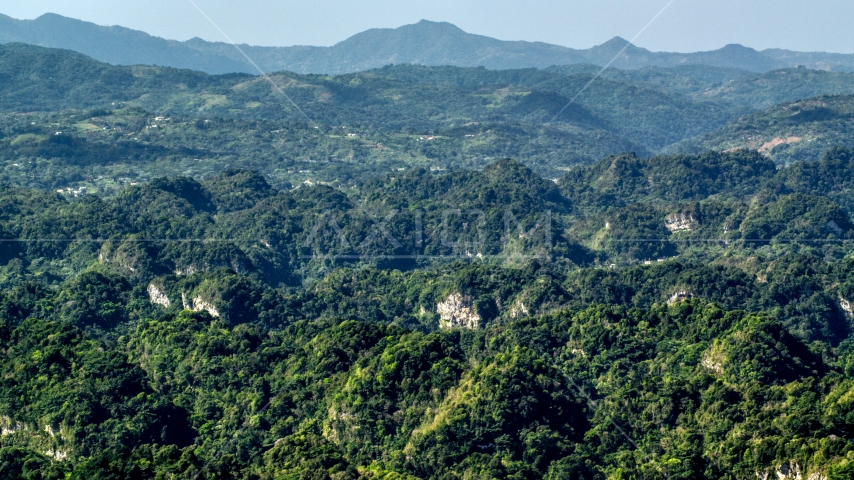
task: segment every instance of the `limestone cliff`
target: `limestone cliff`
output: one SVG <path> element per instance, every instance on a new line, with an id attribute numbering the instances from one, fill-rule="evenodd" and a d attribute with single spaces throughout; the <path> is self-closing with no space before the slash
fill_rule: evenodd
<path id="1" fill-rule="evenodd" d="M 184 310 L 189 310 L 197 312 L 205 311 L 215 318 L 219 318 L 220 314 L 215 306 L 210 302 L 198 297 L 192 299 L 192 303 L 188 302 L 186 295 L 182 293 L 182 302 Z"/>
<path id="2" fill-rule="evenodd" d="M 158 286 L 153 283 L 148 285 L 147 291 L 149 295 L 151 303 L 154 304 L 161 305 L 165 307 L 170 307 L 171 303 L 168 297 L 165 293 L 162 288 Z"/>
<path id="3" fill-rule="evenodd" d="M 456 328 L 475 329 L 480 327 L 481 318 L 474 309 L 471 300 L 458 293 L 453 293 L 437 305 L 436 311 L 440 317 L 439 325 L 441 329 L 452 329 Z"/>
<path id="4" fill-rule="evenodd" d="M 675 292 L 669 297 L 668 302 L 669 305 L 673 305 L 679 303 L 689 300 L 693 298 L 693 294 L 690 292 L 684 290 L 680 290 Z"/>
<path id="5" fill-rule="evenodd" d="M 845 313 L 848 318 L 854 318 L 854 308 L 852 307 L 852 303 L 848 300 L 844 298 L 840 298 L 840 307 Z"/>
<path id="6" fill-rule="evenodd" d="M 671 232 L 686 231 L 690 231 L 698 226 L 698 222 L 693 216 L 680 213 L 669 214 L 666 220 L 665 227 Z"/>

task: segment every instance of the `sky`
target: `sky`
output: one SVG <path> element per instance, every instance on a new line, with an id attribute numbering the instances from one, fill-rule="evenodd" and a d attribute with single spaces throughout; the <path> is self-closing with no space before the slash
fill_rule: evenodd
<path id="1" fill-rule="evenodd" d="M 236 42 L 256 45 L 279 46 L 302 45 L 330 46 L 368 28 L 394 28 L 424 19 L 450 22 L 469 32 L 506 40 L 540 41 L 575 48 L 590 48 L 618 35 L 632 40 L 671 0 L 436 0 L 426 1 L 392 0 L 94 0 L 0 0 L 0 13 L 19 19 L 32 19 L 49 12 L 105 25 L 121 25 L 165 38 L 181 40 L 197 37 L 212 41 L 226 41 L 193 5 L 193 1 Z M 636 40 L 637 45 L 656 51 L 688 52 L 713 50 L 732 43 L 738 43 L 758 49 L 783 48 L 794 50 L 854 53 L 854 35 L 850 32 L 854 19 L 854 0 L 675 0 Z"/>

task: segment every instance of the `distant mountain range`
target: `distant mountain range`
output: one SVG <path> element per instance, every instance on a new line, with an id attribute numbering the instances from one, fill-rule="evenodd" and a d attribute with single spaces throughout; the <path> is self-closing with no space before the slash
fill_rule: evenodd
<path id="1" fill-rule="evenodd" d="M 600 66 L 608 64 L 629 42 L 618 37 L 593 48 L 581 50 L 538 42 L 504 41 L 467 33 L 452 24 L 422 21 L 395 29 L 371 29 L 330 47 L 295 46 L 291 47 L 262 47 L 242 45 L 247 54 L 265 71 L 291 71 L 297 73 L 343 74 L 373 69 L 392 64 L 419 64 L 433 66 L 485 67 L 491 69 L 538 68 L 560 65 L 589 64 Z M 223 42 L 209 42 L 196 38 L 183 42 L 159 38 L 143 32 L 117 26 L 106 27 L 54 14 L 46 14 L 34 20 L 18 20 L 0 14 L 0 44 L 17 42 L 77 51 L 100 61 L 117 65 L 158 65 L 197 70 L 215 74 L 234 73 L 258 73 L 233 46 Z M 653 52 L 630 44 L 613 66 L 622 69 L 699 65 L 739 69 L 761 73 L 777 69 L 803 66 L 817 70 L 854 71 L 854 55 L 798 52 L 776 49 L 760 51 L 734 44 L 711 52 L 685 53 Z"/>

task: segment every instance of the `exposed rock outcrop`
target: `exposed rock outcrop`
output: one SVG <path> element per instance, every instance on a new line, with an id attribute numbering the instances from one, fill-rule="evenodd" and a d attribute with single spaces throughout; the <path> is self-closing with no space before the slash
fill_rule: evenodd
<path id="1" fill-rule="evenodd" d="M 703 357 L 701 361 L 701 365 L 715 375 L 718 376 L 723 374 L 723 359 L 717 352 L 709 351 Z"/>
<path id="2" fill-rule="evenodd" d="M 456 328 L 475 329 L 480 328 L 481 317 L 476 313 L 470 300 L 457 293 L 453 293 L 444 301 L 437 304 L 436 310 L 440 317 L 439 325 L 441 329 L 452 329 Z"/>
<path id="3" fill-rule="evenodd" d="M 55 444 L 46 450 L 45 455 L 49 456 L 55 459 L 60 461 L 66 459 L 68 455 L 67 451 L 61 449 Z M 67 437 L 67 432 L 63 432 L 61 428 L 59 432 L 50 425 L 45 425 L 44 430 L 49 436 L 55 440 L 60 438 Z"/>
<path id="4" fill-rule="evenodd" d="M 207 271 L 207 269 L 200 269 L 192 265 L 182 269 L 180 268 L 175 270 L 175 276 L 190 276 L 196 273 Z"/>
<path id="5" fill-rule="evenodd" d="M 848 300 L 844 298 L 840 298 L 840 307 L 849 319 L 854 317 L 854 307 L 852 307 L 852 303 Z"/>
<path id="6" fill-rule="evenodd" d="M 17 422 L 15 422 L 10 418 L 6 416 L 2 416 L 0 419 L 0 436 L 5 436 L 14 434 L 21 430 L 26 429 L 26 426 Z"/>
<path id="7" fill-rule="evenodd" d="M 796 462 L 788 462 L 780 465 L 775 469 L 773 473 L 765 472 L 756 472 L 755 474 L 758 479 L 763 480 L 827 480 L 827 476 L 828 475 L 816 472 L 811 473 L 804 477 L 803 470 L 800 464 Z"/>
<path id="8" fill-rule="evenodd" d="M 53 448 L 55 449 L 48 449 L 45 453 L 46 455 L 51 457 L 58 461 L 65 460 L 68 456 L 67 452 L 63 450 Z"/>
<path id="9" fill-rule="evenodd" d="M 56 460 L 64 460 L 69 456 L 68 451 L 61 449 L 60 445 L 64 443 L 69 437 L 69 432 L 63 428 L 56 429 L 52 425 L 46 424 L 40 431 L 37 427 L 34 431 L 31 426 L 13 421 L 10 417 L 4 416 L 0 416 L 0 437 L 15 435 L 23 436 L 19 439 L 26 442 L 33 442 L 30 448 L 44 455 L 51 457 Z"/>
<path id="10" fill-rule="evenodd" d="M 186 295 L 182 293 L 182 304 L 184 309 L 196 312 L 205 311 L 215 318 L 219 318 L 220 314 L 215 306 L 211 303 L 199 297 L 192 299 L 192 303 L 188 302 Z"/>
<path id="11" fill-rule="evenodd" d="M 668 305 L 672 305 L 683 302 L 689 300 L 693 298 L 693 294 L 690 292 L 681 290 L 674 293 L 668 300 Z"/>
<path id="12" fill-rule="evenodd" d="M 157 286 L 153 283 L 148 285 L 147 291 L 149 295 L 151 303 L 164 306 L 165 307 L 169 307 L 171 303 L 167 295 L 163 292 L 162 287 Z"/>
<path id="13" fill-rule="evenodd" d="M 328 417 L 323 426 L 323 433 L 324 437 L 333 442 L 342 442 L 359 438 L 362 436 L 361 429 L 358 419 L 354 414 L 344 410 L 340 405 L 334 405 L 328 408 Z"/>
<path id="14" fill-rule="evenodd" d="M 698 221 L 691 215 L 680 213 L 669 214 L 666 219 L 665 226 L 671 232 L 690 231 L 698 226 Z"/>
<path id="15" fill-rule="evenodd" d="M 219 318 L 220 314 L 216 308 L 213 304 L 206 301 L 199 297 L 193 298 L 193 311 L 204 311 L 208 312 L 211 316 Z"/>
<path id="16" fill-rule="evenodd" d="M 109 242 L 100 249 L 98 256 L 98 260 L 100 264 L 113 264 L 125 269 L 132 273 L 136 273 L 138 269 L 138 264 L 140 260 L 140 256 L 144 254 L 144 252 L 139 251 L 139 247 L 131 244 L 121 244 L 117 245 Z"/>
<path id="17" fill-rule="evenodd" d="M 519 318 L 526 317 L 530 315 L 529 309 L 527 307 L 522 301 L 518 300 L 510 307 L 509 316 L 514 319 Z"/>

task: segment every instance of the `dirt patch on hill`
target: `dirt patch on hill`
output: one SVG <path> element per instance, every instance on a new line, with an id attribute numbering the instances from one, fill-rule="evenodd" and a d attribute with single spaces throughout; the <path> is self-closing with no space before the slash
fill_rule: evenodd
<path id="1" fill-rule="evenodd" d="M 772 149 L 780 145 L 797 143 L 803 141 L 802 137 L 791 136 L 784 138 L 776 138 L 770 141 L 763 144 L 758 150 L 761 153 L 765 154 L 769 153 Z"/>
<path id="2" fill-rule="evenodd" d="M 779 137 L 767 142 L 760 140 L 753 140 L 746 144 L 725 150 L 724 153 L 731 153 L 743 149 L 757 150 L 758 152 L 768 155 L 772 149 L 780 145 L 797 143 L 803 141 L 802 137 L 791 136 L 785 138 Z"/>

